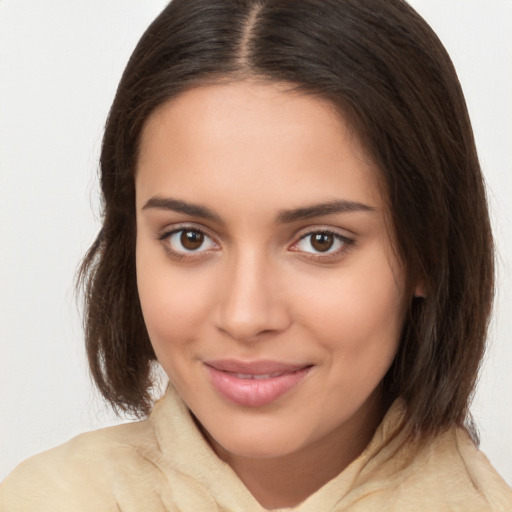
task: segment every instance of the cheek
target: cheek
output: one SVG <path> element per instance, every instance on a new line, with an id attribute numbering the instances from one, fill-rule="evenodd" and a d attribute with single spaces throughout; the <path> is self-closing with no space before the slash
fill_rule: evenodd
<path id="1" fill-rule="evenodd" d="M 402 293 L 391 272 L 374 272 L 368 271 L 338 280 L 335 286 L 330 285 L 317 295 L 317 300 L 311 300 L 307 313 L 311 329 L 309 336 L 317 340 L 317 346 L 321 347 L 327 364 L 324 390 L 325 402 L 329 404 L 346 404 L 336 412 L 331 420 L 335 422 L 357 410 L 379 385 L 390 367 L 398 349 L 403 319 Z"/>
<path id="2" fill-rule="evenodd" d="M 180 346 L 185 346 L 197 335 L 200 322 L 213 299 L 206 282 L 201 276 L 193 275 L 188 272 L 178 271 L 170 264 L 166 256 L 155 254 L 140 247 L 137 252 L 137 284 L 142 311 L 150 339 L 159 359 L 164 356 L 165 351 L 179 350 Z"/>
<path id="3" fill-rule="evenodd" d="M 319 331 L 317 338 L 329 351 L 342 351 L 346 357 L 372 357 L 389 359 L 396 351 L 401 332 L 404 314 L 403 299 L 403 287 L 400 271 L 394 271 L 386 259 L 385 264 L 368 261 L 363 263 L 357 271 L 341 272 L 339 278 L 326 281 L 320 286 L 310 287 L 308 305 L 302 311 L 309 319 L 309 324 Z"/>

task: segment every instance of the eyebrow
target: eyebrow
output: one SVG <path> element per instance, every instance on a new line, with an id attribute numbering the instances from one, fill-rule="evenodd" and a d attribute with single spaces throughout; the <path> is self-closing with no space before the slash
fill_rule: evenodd
<path id="1" fill-rule="evenodd" d="M 277 220 L 278 223 L 290 223 L 311 218 L 340 213 L 359 212 L 375 212 L 377 208 L 358 202 L 343 200 L 334 200 L 296 209 L 286 210 L 279 214 Z"/>
<path id="2" fill-rule="evenodd" d="M 151 197 L 145 204 L 141 210 L 154 209 L 159 209 L 173 211 L 191 216 L 198 217 L 219 222 L 223 222 L 220 216 L 210 209 L 206 207 L 196 204 L 171 198 Z"/>
<path id="3" fill-rule="evenodd" d="M 277 224 L 291 223 L 316 217 L 341 213 L 362 212 L 375 212 L 377 208 L 358 202 L 343 200 L 334 200 L 294 209 L 285 210 L 279 213 L 276 219 Z M 142 210 L 153 209 L 159 209 L 173 211 L 191 216 L 215 221 L 219 223 L 223 223 L 222 218 L 214 211 L 204 206 L 177 199 L 169 198 L 164 198 L 156 196 L 149 199 L 142 208 Z"/>

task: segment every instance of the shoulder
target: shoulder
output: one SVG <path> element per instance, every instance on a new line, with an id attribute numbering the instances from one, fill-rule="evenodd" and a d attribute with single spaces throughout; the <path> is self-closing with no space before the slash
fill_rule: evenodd
<path id="1" fill-rule="evenodd" d="M 459 510 L 485 512 L 504 512 L 512 510 L 512 491 L 492 466 L 486 457 L 477 447 L 466 432 L 459 428 L 452 428 L 429 442 L 416 451 L 411 448 L 411 463 L 404 468 L 396 496 L 396 500 L 410 505 L 414 495 L 417 503 L 427 503 L 436 510 Z"/>
<path id="2" fill-rule="evenodd" d="M 454 429 L 450 437 L 452 438 L 456 448 L 456 454 L 455 456 L 463 467 L 463 472 L 471 483 L 472 488 L 479 494 L 485 497 L 486 502 L 489 504 L 489 510 L 498 511 L 512 511 L 512 490 L 496 471 L 482 451 L 481 452 L 463 429 Z"/>
<path id="3" fill-rule="evenodd" d="M 414 439 L 406 429 L 397 430 L 405 411 L 403 402 L 399 401 L 393 404 L 366 451 L 352 468 L 355 478 L 346 499 L 354 511 L 379 510 L 383 512 L 449 511 L 480 512 L 512 512 L 512 490 L 499 475 L 465 430 L 454 426 L 430 439 Z"/>
<path id="4" fill-rule="evenodd" d="M 142 471 L 151 464 L 146 455 L 157 450 L 157 443 L 150 422 L 145 421 L 121 425 L 83 434 L 62 445 L 33 457 L 20 464 L 6 479 L 0 486 L 0 510 L 7 512 L 38 510 L 58 511 L 105 510 L 117 510 L 115 494 L 115 485 L 122 485 L 127 475 L 123 475 L 124 467 L 137 468 Z"/>

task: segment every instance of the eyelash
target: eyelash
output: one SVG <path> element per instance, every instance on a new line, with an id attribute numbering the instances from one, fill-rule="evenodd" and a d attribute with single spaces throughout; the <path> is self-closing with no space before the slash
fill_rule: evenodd
<path id="1" fill-rule="evenodd" d="M 288 250 L 295 252 L 303 252 L 303 257 L 318 261 L 332 260 L 337 259 L 349 250 L 355 244 L 355 240 L 329 229 L 314 229 L 302 234 L 298 240 L 291 245 Z M 171 238 L 176 235 L 186 232 L 192 232 L 208 239 L 213 247 L 214 251 L 219 246 L 207 232 L 195 226 L 184 225 L 163 233 L 158 236 L 158 240 L 162 242 L 167 253 L 174 259 L 179 261 L 192 258 L 196 259 L 206 255 L 211 252 L 212 247 L 205 250 L 187 250 L 185 249 L 181 251 L 173 249 L 171 245 Z M 316 252 L 309 252 L 297 248 L 300 243 L 305 240 L 316 235 L 326 235 L 334 237 L 335 241 L 341 244 L 341 247 L 330 253 L 331 247 L 324 252 L 320 251 Z M 204 246 L 203 242 L 198 249 Z M 312 240 L 308 243 L 312 246 Z"/>
<path id="2" fill-rule="evenodd" d="M 189 258 L 196 258 L 204 255 L 211 250 L 204 251 L 194 250 L 187 250 L 179 251 L 172 248 L 171 243 L 171 238 L 175 235 L 186 232 L 192 232 L 202 236 L 209 240 L 214 247 L 219 245 L 203 230 L 195 226 L 189 226 L 185 225 L 169 231 L 167 231 L 158 236 L 158 239 L 162 242 L 167 253 L 174 259 L 180 261 Z M 197 248 L 199 249 L 205 244 L 203 243 Z"/>
<path id="3" fill-rule="evenodd" d="M 339 258 L 343 255 L 355 244 L 355 240 L 329 229 L 315 229 L 301 235 L 298 241 L 291 246 L 290 250 L 295 251 L 300 251 L 300 249 L 295 248 L 303 241 L 310 238 L 309 244 L 312 246 L 312 242 L 311 238 L 315 235 L 325 235 L 332 236 L 336 241 L 342 245 L 337 250 L 330 252 L 331 248 L 324 252 L 319 251 L 317 252 L 313 252 L 301 251 L 308 256 L 304 256 L 304 257 L 320 261 L 340 259 Z"/>

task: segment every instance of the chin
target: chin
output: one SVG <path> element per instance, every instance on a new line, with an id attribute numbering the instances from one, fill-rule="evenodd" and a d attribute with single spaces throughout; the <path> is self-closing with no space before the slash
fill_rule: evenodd
<path id="1" fill-rule="evenodd" d="M 216 440 L 216 444 L 221 446 L 223 450 L 238 457 L 260 459 L 266 459 L 284 457 L 298 450 L 299 446 L 291 442 L 283 436 L 269 438 L 268 433 L 263 440 L 261 435 L 255 438 L 237 438 L 223 439 L 221 443 Z"/>
<path id="2" fill-rule="evenodd" d="M 260 459 L 283 457 L 299 450 L 307 440 L 307 435 L 299 436 L 296 429 L 282 424 L 278 425 L 274 422 L 262 421 L 260 417 L 255 423 L 250 421 L 238 422 L 229 422 L 225 420 L 219 425 L 201 425 L 208 441 L 221 458 L 226 454 L 247 458 L 262 458 Z"/>

